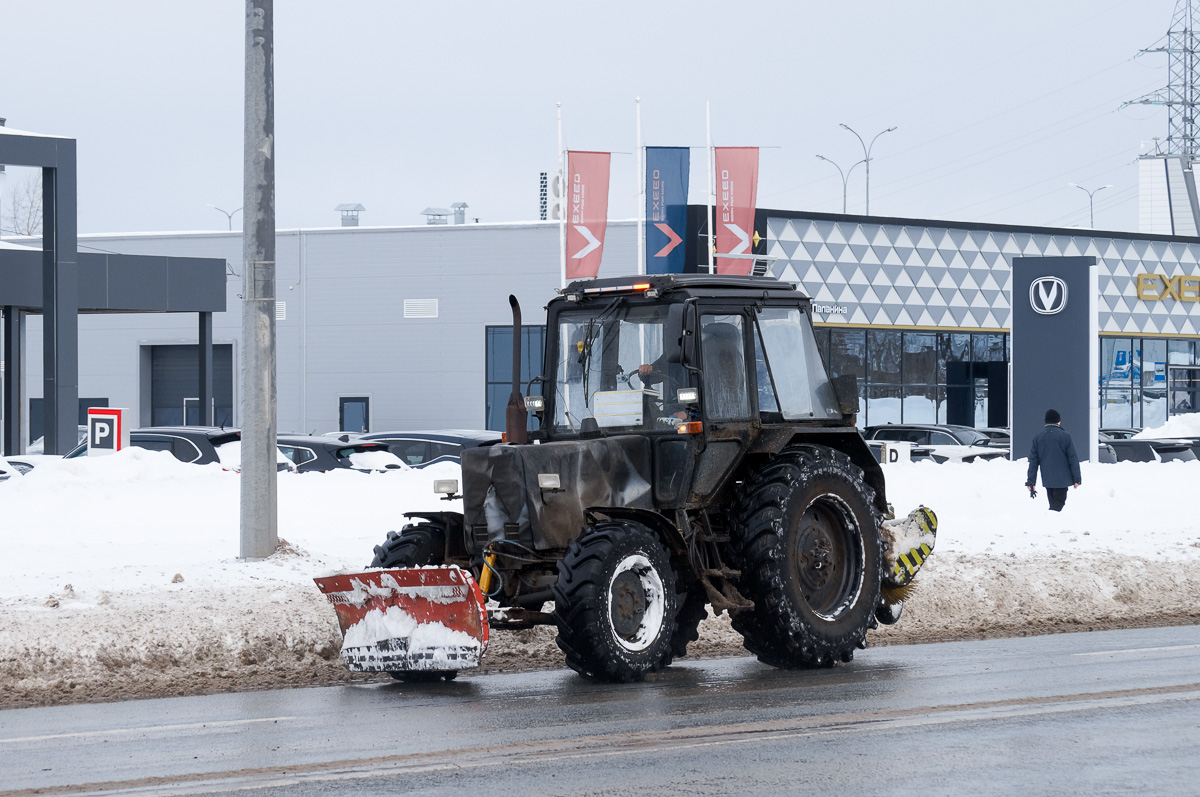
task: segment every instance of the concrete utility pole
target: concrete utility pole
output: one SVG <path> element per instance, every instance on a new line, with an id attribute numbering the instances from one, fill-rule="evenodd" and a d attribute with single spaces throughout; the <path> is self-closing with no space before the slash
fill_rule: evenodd
<path id="1" fill-rule="evenodd" d="M 241 521 L 241 559 L 262 559 L 273 553 L 277 544 L 276 352 L 274 315 L 275 303 L 275 259 L 273 65 L 273 0 L 246 0 L 243 244 L 242 386 Z"/>

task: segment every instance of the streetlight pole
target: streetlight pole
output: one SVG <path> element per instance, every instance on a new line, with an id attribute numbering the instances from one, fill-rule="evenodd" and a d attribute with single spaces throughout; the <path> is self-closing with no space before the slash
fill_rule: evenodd
<path id="1" fill-rule="evenodd" d="M 232 216 L 243 210 L 241 207 L 231 212 L 220 208 L 209 203 L 207 206 L 225 214 L 227 218 L 229 226 L 228 229 L 232 231 Z"/>
<path id="2" fill-rule="evenodd" d="M 1094 202 L 1093 200 L 1094 194 L 1107 188 L 1114 187 L 1110 184 L 1101 186 L 1093 190 L 1090 190 L 1080 185 L 1073 183 L 1068 183 L 1068 187 L 1075 187 L 1086 192 L 1089 197 L 1089 227 L 1094 229 Z"/>
<path id="3" fill-rule="evenodd" d="M 896 130 L 896 126 L 891 127 L 877 134 L 871 141 L 869 145 L 865 143 L 861 136 L 854 130 L 842 122 L 839 126 L 854 134 L 858 139 L 863 147 L 864 153 L 864 161 L 866 164 L 866 215 L 870 216 L 869 205 L 869 185 L 870 163 L 871 158 L 870 153 L 876 140 L 884 134 Z"/>
<path id="4" fill-rule="evenodd" d="M 817 153 L 816 157 L 821 160 L 829 163 L 835 167 L 838 171 L 843 183 L 843 214 L 847 213 L 847 195 L 848 179 L 854 168 L 858 165 L 865 163 L 865 161 L 861 160 L 857 162 L 850 167 L 849 171 L 844 173 L 840 166 L 835 162 Z"/>

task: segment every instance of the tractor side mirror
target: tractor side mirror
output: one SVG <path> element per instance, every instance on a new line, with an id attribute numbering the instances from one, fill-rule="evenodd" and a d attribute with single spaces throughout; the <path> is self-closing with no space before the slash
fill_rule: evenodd
<path id="1" fill-rule="evenodd" d="M 856 414 L 859 410 L 859 397 L 856 374 L 843 374 L 833 379 L 832 384 L 839 407 L 839 411 L 844 415 Z"/>
<path id="2" fill-rule="evenodd" d="M 673 304 L 668 306 L 668 313 L 664 329 L 664 349 L 667 353 L 667 363 L 678 363 L 682 361 L 682 351 L 681 346 L 684 333 L 684 304 Z"/>
<path id="3" fill-rule="evenodd" d="M 681 362 L 689 364 L 696 362 L 696 340 L 697 312 L 694 304 L 690 302 L 682 305 L 675 305 L 670 308 L 666 330 L 668 343 L 670 343 L 672 334 L 677 334 L 678 348 L 672 347 L 670 362 Z M 673 315 L 677 310 L 679 319 L 677 332 L 673 333 L 672 321 Z"/>

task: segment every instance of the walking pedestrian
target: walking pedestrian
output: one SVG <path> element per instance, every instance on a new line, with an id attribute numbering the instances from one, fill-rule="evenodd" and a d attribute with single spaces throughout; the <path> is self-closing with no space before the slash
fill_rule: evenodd
<path id="1" fill-rule="evenodd" d="M 1061 428 L 1061 416 L 1055 409 L 1048 409 L 1044 416 L 1045 428 L 1034 438 L 1030 454 L 1026 485 L 1032 497 L 1036 497 L 1035 485 L 1040 466 L 1042 485 L 1046 491 L 1050 511 L 1061 511 L 1065 504 L 1068 486 L 1079 487 L 1081 482 L 1081 472 L 1078 457 L 1070 434 Z"/>

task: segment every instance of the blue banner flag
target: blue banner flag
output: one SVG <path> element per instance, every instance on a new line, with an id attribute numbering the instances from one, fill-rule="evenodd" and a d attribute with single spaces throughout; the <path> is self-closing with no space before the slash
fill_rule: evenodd
<path id="1" fill-rule="evenodd" d="M 687 147 L 646 147 L 646 209 L 646 261 L 648 274 L 682 273 L 684 269 L 685 251 L 682 241 L 685 232 L 689 178 L 690 152 Z"/>

